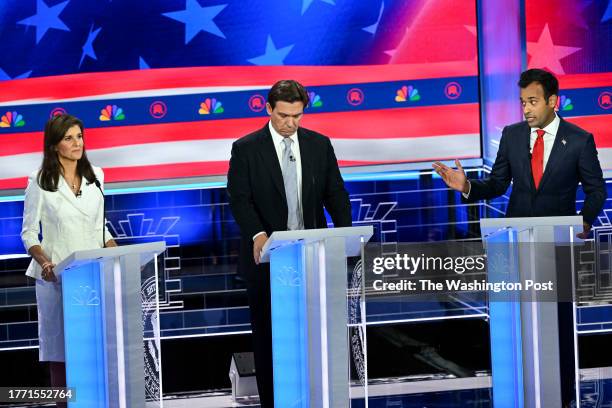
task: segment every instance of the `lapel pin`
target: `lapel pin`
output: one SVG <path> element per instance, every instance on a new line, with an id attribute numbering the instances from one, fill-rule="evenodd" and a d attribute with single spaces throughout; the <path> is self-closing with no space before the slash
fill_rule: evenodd
<path id="1" fill-rule="evenodd" d="M 565 144 L 567 143 L 565 139 L 562 139 L 561 141 L 563 145 L 567 145 Z"/>

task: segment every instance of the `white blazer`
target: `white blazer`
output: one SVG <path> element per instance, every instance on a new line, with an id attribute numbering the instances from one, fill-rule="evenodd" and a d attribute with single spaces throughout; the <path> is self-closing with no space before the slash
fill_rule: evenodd
<path id="1" fill-rule="evenodd" d="M 37 184 L 37 171 L 30 175 L 25 194 L 23 221 L 21 237 L 27 251 L 34 245 L 40 245 L 47 256 L 53 263 L 57 264 L 73 252 L 77 250 L 94 249 L 103 247 L 103 197 L 95 183 L 88 184 L 84 178 L 81 187 L 82 195 L 77 198 L 61 175 L 58 184 L 58 191 L 54 192 L 45 191 Z M 40 266 L 33 258 L 25 274 L 37 279 L 42 279 Z M 103 186 L 104 176 L 102 169 L 92 166 L 95 174 Z M 104 225 L 106 232 L 106 241 L 113 238 Z M 38 240 L 42 225 L 42 241 Z"/>

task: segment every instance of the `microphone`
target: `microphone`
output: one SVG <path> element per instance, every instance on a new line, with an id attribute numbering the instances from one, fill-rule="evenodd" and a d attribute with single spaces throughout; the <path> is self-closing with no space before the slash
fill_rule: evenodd
<path id="1" fill-rule="evenodd" d="M 93 182 L 91 182 L 85 183 L 88 185 L 93 184 L 97 185 L 96 186 L 99 190 L 102 196 L 103 202 L 103 215 L 102 223 L 103 229 L 102 227 L 103 241 L 103 247 L 106 247 L 105 230 L 106 230 L 105 221 L 105 196 L 101 186 L 100 182 L 96 177 Z"/>
<path id="2" fill-rule="evenodd" d="M 76 195 L 77 199 L 78 198 L 82 196 L 82 190 L 79 190 Z"/>
<path id="3" fill-rule="evenodd" d="M 295 162 L 296 160 L 296 159 L 293 155 L 292 153 L 289 157 L 290 162 Z"/>

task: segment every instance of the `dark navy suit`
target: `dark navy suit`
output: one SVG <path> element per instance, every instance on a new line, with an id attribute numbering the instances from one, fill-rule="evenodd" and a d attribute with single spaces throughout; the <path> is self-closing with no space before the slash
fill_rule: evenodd
<path id="1" fill-rule="evenodd" d="M 576 189 L 581 181 L 586 198 L 581 213 L 585 222 L 592 224 L 602 209 L 607 196 L 605 184 L 595 145 L 593 135 L 561 118 L 558 131 L 538 189 L 535 188 L 531 169 L 530 140 L 531 130 L 526 121 L 507 126 L 503 131 L 497 156 L 490 177 L 485 180 L 470 180 L 471 188 L 467 202 L 494 198 L 505 193 L 512 180 L 513 186 L 506 214 L 507 217 L 530 217 L 576 215 Z"/>

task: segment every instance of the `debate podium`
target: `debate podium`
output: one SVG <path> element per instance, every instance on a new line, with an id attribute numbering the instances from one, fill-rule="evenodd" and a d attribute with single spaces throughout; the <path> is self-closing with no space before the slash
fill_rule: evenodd
<path id="1" fill-rule="evenodd" d="M 55 270 L 62 283 L 66 369 L 67 386 L 76 388 L 76 401 L 68 404 L 70 408 L 81 407 L 93 408 L 116 407 L 162 407 L 159 313 L 157 255 L 166 250 L 164 241 L 108 248 L 76 251 L 58 264 Z"/>
<path id="2" fill-rule="evenodd" d="M 557 290 L 563 291 L 553 296 L 548 296 L 534 292 L 509 295 L 489 294 L 489 304 L 493 402 L 494 408 L 566 407 L 573 399 L 580 407 L 577 341 L 575 328 L 576 312 L 573 295 L 575 291 L 575 270 L 574 247 L 582 241 L 575 236 L 582 231 L 582 216 L 555 217 L 480 219 L 481 231 L 487 255 L 488 281 L 520 281 L 553 282 Z"/>
<path id="3" fill-rule="evenodd" d="M 316 407 L 345 408 L 350 406 L 349 395 L 349 367 L 347 293 L 347 257 L 360 255 L 365 244 L 373 234 L 373 226 L 352 227 L 273 232 L 263 249 L 261 262 L 270 262 L 270 274 L 274 392 L 274 401 L 276 407 Z"/>

